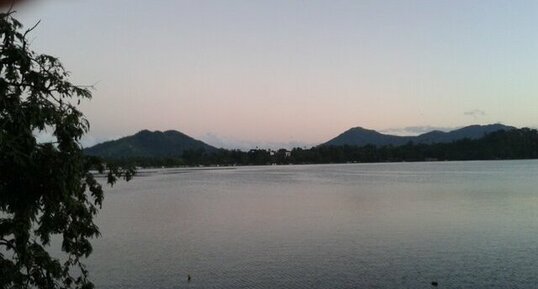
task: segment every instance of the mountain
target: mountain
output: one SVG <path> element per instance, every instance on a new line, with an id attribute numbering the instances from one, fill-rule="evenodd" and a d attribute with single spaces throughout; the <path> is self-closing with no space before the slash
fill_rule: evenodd
<path id="1" fill-rule="evenodd" d="M 351 145 L 362 146 L 366 145 L 371 144 L 378 146 L 389 145 L 399 145 L 407 143 L 410 139 L 409 137 L 390 135 L 383 134 L 378 132 L 374 130 L 370 130 L 360 127 L 356 127 L 348 130 L 338 136 L 323 144 L 324 145 L 340 146 L 341 145 Z"/>
<path id="2" fill-rule="evenodd" d="M 489 133 L 501 130 L 511 130 L 516 128 L 499 124 L 491 124 L 489 125 L 473 125 L 454 130 L 449 132 L 433 131 L 416 136 L 400 136 L 383 134 L 374 130 L 370 130 L 359 127 L 352 128 L 323 144 L 321 146 L 334 146 L 349 145 L 362 146 L 370 144 L 375 146 L 394 145 L 402 145 L 409 142 L 426 144 L 439 143 L 448 143 L 465 138 L 474 139 L 480 138 Z"/>
<path id="3" fill-rule="evenodd" d="M 102 143 L 86 149 L 83 151 L 88 155 L 98 156 L 106 158 L 152 157 L 150 158 L 175 157 L 182 156 L 184 151 L 191 150 L 198 150 L 213 151 L 217 150 L 216 148 L 182 133 L 177 131 L 171 130 L 162 132 L 156 131 L 143 130 L 135 134 L 115 140 Z"/>

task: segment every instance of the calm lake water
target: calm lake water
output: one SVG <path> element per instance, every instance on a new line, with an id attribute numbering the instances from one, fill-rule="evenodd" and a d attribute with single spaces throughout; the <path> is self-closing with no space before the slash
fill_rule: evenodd
<path id="1" fill-rule="evenodd" d="M 538 288 L 538 161 L 490 161 L 486 162 L 448 162 L 250 167 L 208 170 L 183 169 L 144 171 L 130 183 L 121 183 L 107 191 L 104 207 L 97 220 L 103 236 L 94 242 L 94 252 L 87 262 L 94 281 L 98 288 L 348 288 L 432 288 L 431 281 L 439 282 L 439 288 Z M 187 274 L 192 275 L 192 281 L 187 283 Z"/>

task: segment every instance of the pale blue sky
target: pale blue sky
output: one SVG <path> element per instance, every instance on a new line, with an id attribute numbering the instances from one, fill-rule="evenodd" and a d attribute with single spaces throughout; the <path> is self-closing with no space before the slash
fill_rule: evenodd
<path id="1" fill-rule="evenodd" d="M 19 8 L 19 15 L 28 26 L 41 19 L 42 23 L 32 36 L 34 49 L 61 57 L 77 83 L 95 85 L 94 99 L 82 106 L 92 125 L 91 136 L 98 140 L 127 135 L 142 129 L 177 129 L 195 137 L 221 137 L 228 140 L 245 140 L 261 143 L 270 142 L 285 143 L 295 141 L 314 144 L 325 141 L 351 127 L 358 126 L 387 131 L 395 131 L 407 127 L 457 127 L 475 123 L 501 122 L 517 126 L 538 126 L 538 1 L 236 1 L 222 1 L 44 0 Z"/>

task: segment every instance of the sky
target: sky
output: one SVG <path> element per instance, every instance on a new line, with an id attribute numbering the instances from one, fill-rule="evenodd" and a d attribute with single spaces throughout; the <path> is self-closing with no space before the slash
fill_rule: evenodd
<path id="1" fill-rule="evenodd" d="M 448 129 L 473 124 L 502 123 L 519 127 L 538 127 L 538 1 L 410 1 L 291 1 L 246 1 L 162 0 L 153 1 L 111 0 L 37 0 L 18 8 L 18 17 L 28 27 L 41 20 L 40 26 L 30 35 L 34 51 L 58 56 L 71 73 L 76 84 L 94 85 L 93 99 L 82 104 L 81 108 L 91 123 L 91 131 L 85 141 L 87 145 L 132 134 L 140 130 L 178 130 L 197 138 L 228 147 L 258 144 L 262 146 L 319 144 L 355 126 L 400 134 L 416 134 L 432 129 Z"/>

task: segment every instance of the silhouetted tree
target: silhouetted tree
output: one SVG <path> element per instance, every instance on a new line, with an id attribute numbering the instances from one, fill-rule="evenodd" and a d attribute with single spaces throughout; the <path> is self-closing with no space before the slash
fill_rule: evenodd
<path id="1" fill-rule="evenodd" d="M 79 141 L 90 125 L 76 106 L 83 99 L 91 97 L 91 92 L 86 88 L 73 85 L 68 80 L 69 75 L 56 57 L 38 54 L 30 50 L 26 36 L 32 29 L 21 31 L 22 25 L 12 17 L 12 12 L 0 14 L 0 288 L 93 288 L 92 283 L 88 279 L 88 272 L 81 260 L 92 252 L 90 239 L 99 236 L 99 230 L 92 220 L 103 202 L 103 189 L 89 169 L 94 168 L 101 172 L 107 171 L 109 184 L 113 184 L 119 176 L 129 180 L 135 171 L 106 167 L 98 159 L 84 157 Z M 64 256 L 60 258 L 53 257 L 48 253 L 54 235 L 59 235 Z M 47 143 L 37 143 L 35 134 L 46 130 L 52 133 L 54 140 Z"/>

